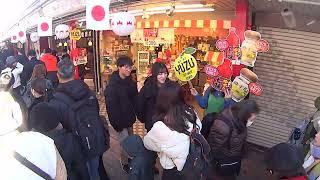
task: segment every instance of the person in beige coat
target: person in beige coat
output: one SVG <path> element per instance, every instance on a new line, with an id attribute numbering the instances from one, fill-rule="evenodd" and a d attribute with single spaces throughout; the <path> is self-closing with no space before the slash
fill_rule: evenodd
<path id="1" fill-rule="evenodd" d="M 12 75 L 9 73 L 0 75 L 0 148 L 0 164 L 1 170 L 0 179 L 17 180 L 25 179 L 32 180 L 44 180 L 41 176 L 33 171 L 20 161 L 17 155 L 21 156 L 26 159 L 45 173 L 52 179 L 59 180 L 66 180 L 67 178 L 66 168 L 62 159 L 54 144 L 54 141 L 48 137 L 36 132 L 26 132 L 20 133 L 17 129 L 22 123 L 22 113 L 19 105 L 7 90 Z"/>

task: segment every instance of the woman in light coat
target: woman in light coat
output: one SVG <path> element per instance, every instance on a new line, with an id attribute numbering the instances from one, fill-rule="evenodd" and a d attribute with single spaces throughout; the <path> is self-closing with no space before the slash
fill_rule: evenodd
<path id="1" fill-rule="evenodd" d="M 155 112 L 153 120 L 156 121 L 152 128 L 144 138 L 144 144 L 147 149 L 157 152 L 160 160 L 160 163 L 164 170 L 162 176 L 162 180 L 182 180 L 183 178 L 179 172 L 183 169 L 185 163 L 189 152 L 190 141 L 189 134 L 193 130 L 194 125 L 201 129 L 201 123 L 192 107 L 191 107 L 184 102 L 180 85 L 175 82 L 168 82 L 161 88 L 159 90 Z"/>

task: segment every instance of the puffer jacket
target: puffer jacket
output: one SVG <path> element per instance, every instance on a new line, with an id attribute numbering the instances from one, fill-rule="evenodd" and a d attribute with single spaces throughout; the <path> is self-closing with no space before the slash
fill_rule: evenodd
<path id="1" fill-rule="evenodd" d="M 109 120 L 113 128 L 118 132 L 122 131 L 125 128 L 133 127 L 132 126 L 136 120 L 135 105 L 136 107 L 136 98 L 138 93 L 136 83 L 129 76 L 125 79 L 121 79 L 117 70 L 111 75 L 109 83 L 104 92 L 105 98 L 106 108 L 108 115 Z"/>
<path id="2" fill-rule="evenodd" d="M 165 169 L 173 169 L 175 166 L 179 172 L 182 170 L 186 161 L 187 157 L 189 153 L 190 139 L 188 135 L 172 130 L 161 121 L 157 121 L 153 126 L 152 129 L 148 132 L 143 141 L 146 148 L 152 151 L 157 152 L 159 157 L 161 166 Z M 189 127 L 188 131 L 191 132 L 193 128 L 193 124 L 187 121 Z M 200 129 L 202 128 L 201 121 L 197 118 L 197 124 Z"/>
<path id="3" fill-rule="evenodd" d="M 233 157 L 242 158 L 242 152 L 247 136 L 247 128 L 245 124 L 240 122 L 233 116 L 230 108 L 223 111 L 219 117 L 223 116 L 224 120 L 218 119 L 214 121 L 209 134 L 207 140 L 211 148 L 211 156 L 218 159 L 228 157 Z M 225 121 L 229 121 L 228 125 Z M 242 133 L 241 131 L 242 128 Z"/>

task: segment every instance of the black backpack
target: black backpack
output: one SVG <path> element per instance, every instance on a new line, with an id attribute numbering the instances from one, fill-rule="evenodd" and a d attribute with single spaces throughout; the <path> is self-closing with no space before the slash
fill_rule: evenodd
<path id="1" fill-rule="evenodd" d="M 68 111 L 69 115 L 68 114 L 69 119 L 74 120 L 74 128 L 73 132 L 79 139 L 81 147 L 83 152 L 87 158 L 93 158 L 91 157 L 101 156 L 109 147 L 108 141 L 106 139 L 107 133 L 101 118 L 99 114 L 98 104 L 96 97 L 93 95 L 85 99 L 78 101 L 74 101 L 68 96 L 60 92 L 54 93 L 54 97 L 64 102 L 69 107 Z"/>
<path id="2" fill-rule="evenodd" d="M 206 180 L 210 171 L 211 167 L 210 162 L 210 150 L 211 150 L 209 145 L 205 138 L 201 135 L 198 128 L 197 128 L 195 124 L 192 131 L 189 135 L 190 137 L 190 142 L 189 153 L 187 157 L 187 159 L 183 168 L 181 172 L 182 175 L 184 180 Z"/>

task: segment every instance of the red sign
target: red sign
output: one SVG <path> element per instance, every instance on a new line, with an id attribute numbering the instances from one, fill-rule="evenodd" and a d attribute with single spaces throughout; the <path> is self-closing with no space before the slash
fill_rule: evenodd
<path id="1" fill-rule="evenodd" d="M 227 49 L 229 46 L 229 44 L 227 40 L 225 39 L 221 39 L 217 41 L 216 44 L 216 48 L 221 51 L 223 51 L 227 50 Z"/>
<path id="2" fill-rule="evenodd" d="M 258 52 L 260 52 L 264 53 L 269 51 L 269 43 L 265 40 L 262 39 L 258 41 L 257 44 Z"/>
<path id="3" fill-rule="evenodd" d="M 219 73 L 217 68 L 214 67 L 210 65 L 206 65 L 204 69 L 205 69 L 205 73 L 209 76 L 213 77 L 214 76 L 218 76 Z"/>
<path id="4" fill-rule="evenodd" d="M 158 29 L 156 28 L 152 28 L 148 29 L 143 29 L 144 35 L 144 37 L 148 38 L 151 37 L 156 38 L 158 35 Z"/>
<path id="5" fill-rule="evenodd" d="M 256 83 L 250 83 L 249 85 L 250 93 L 251 93 L 257 96 L 261 96 L 263 91 L 262 86 L 260 84 Z"/>

